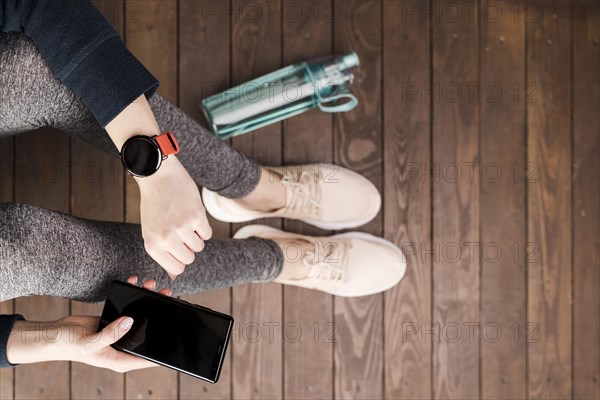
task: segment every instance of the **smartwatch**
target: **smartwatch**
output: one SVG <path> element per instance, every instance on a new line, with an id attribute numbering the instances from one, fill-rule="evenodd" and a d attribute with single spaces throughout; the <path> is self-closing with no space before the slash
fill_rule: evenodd
<path id="1" fill-rule="evenodd" d="M 162 161 L 170 155 L 178 154 L 179 150 L 179 146 L 172 132 L 169 131 L 163 134 L 152 137 L 140 135 L 134 136 L 128 139 L 123 146 L 120 154 L 122 162 L 127 172 L 136 177 L 146 177 L 152 175 L 160 168 Z"/>

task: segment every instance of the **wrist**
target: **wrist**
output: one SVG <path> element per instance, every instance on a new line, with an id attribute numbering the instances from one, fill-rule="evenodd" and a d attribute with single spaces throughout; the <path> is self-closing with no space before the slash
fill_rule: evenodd
<path id="1" fill-rule="evenodd" d="M 144 95 L 142 95 L 132 103 L 104 128 L 116 146 L 118 151 L 121 151 L 123 144 L 130 138 L 137 135 L 152 136 L 160 135 L 161 132 L 150 107 Z"/>
<path id="2" fill-rule="evenodd" d="M 62 359 L 59 355 L 63 353 L 59 349 L 61 343 L 66 339 L 61 337 L 63 336 L 62 327 L 58 321 L 52 322 L 44 322 L 26 321 L 23 320 L 15 322 L 9 337 L 6 348 L 8 361 L 12 364 L 24 364 Z"/>
<path id="3" fill-rule="evenodd" d="M 143 177 L 134 177 L 140 189 L 142 195 L 145 189 L 151 190 L 163 186 L 166 180 L 174 179 L 177 170 L 176 166 L 179 162 L 175 155 L 169 155 L 166 159 L 162 160 L 160 168 L 156 172 L 149 176 Z"/>

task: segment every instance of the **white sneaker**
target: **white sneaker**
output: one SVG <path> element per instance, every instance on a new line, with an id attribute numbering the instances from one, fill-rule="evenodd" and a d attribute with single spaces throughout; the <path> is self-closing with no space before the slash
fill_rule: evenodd
<path id="1" fill-rule="evenodd" d="M 398 284 L 405 274 L 406 268 L 405 256 L 399 248 L 387 240 L 363 232 L 349 232 L 328 237 L 311 237 L 282 231 L 265 225 L 249 225 L 243 227 L 235 233 L 234 238 L 239 239 L 255 236 L 270 239 L 278 238 L 290 240 L 289 245 L 282 249 L 288 262 L 275 281 L 283 284 L 318 290 L 337 296 L 354 297 L 370 295 L 385 291 Z"/>
<path id="2" fill-rule="evenodd" d="M 366 178 L 348 169 L 332 164 L 310 164 L 294 166 L 274 167 L 267 168 L 283 176 L 282 183 L 287 189 L 286 205 L 282 208 L 272 212 L 257 211 L 246 208 L 233 199 L 226 198 L 204 188 L 202 194 L 204 205 L 209 213 L 216 219 L 226 222 L 244 222 L 260 218 L 279 217 L 299 220 L 326 230 L 331 230 L 351 228 L 365 224 L 374 218 L 380 210 L 381 204 L 381 197 L 376 187 Z"/>

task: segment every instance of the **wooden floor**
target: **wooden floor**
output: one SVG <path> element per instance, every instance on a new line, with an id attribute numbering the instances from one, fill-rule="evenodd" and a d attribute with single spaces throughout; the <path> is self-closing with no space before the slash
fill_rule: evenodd
<path id="1" fill-rule="evenodd" d="M 293 62 L 334 53 L 358 52 L 362 63 L 353 89 L 361 103 L 355 111 L 334 116 L 313 112 L 232 140 L 234 146 L 265 164 L 332 161 L 365 174 L 385 196 L 382 213 L 361 229 L 398 243 L 407 255 L 408 271 L 401 284 L 384 294 L 350 300 L 275 284 L 251 285 L 191 296 L 191 300 L 234 315 L 237 325 L 220 383 L 212 386 L 162 368 L 122 375 L 64 361 L 0 371 L 1 399 L 216 399 L 443 398 L 466 399 L 600 399 L 600 192 L 600 3 L 593 1 L 518 2 L 482 0 L 478 2 L 345 0 L 331 1 L 302 0 L 98 0 L 99 7 L 122 35 L 131 51 L 161 80 L 160 93 L 200 121 L 199 99 Z M 2 201 L 26 202 L 88 218 L 139 221 L 138 196 L 135 184 L 122 176 L 119 163 L 58 132 L 27 134 L 2 143 Z M 72 314 L 98 314 L 101 308 L 60 299 L 32 298 L 2 303 L 0 312 L 20 312 L 30 319 L 53 319 Z M 310 234 L 322 232 L 298 222 L 271 220 L 272 225 Z M 229 236 L 238 226 L 212 222 L 217 236 Z"/>

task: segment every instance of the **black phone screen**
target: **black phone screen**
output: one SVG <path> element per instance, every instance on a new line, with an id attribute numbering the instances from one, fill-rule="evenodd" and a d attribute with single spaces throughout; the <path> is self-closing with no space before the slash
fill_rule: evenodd
<path id="1" fill-rule="evenodd" d="M 103 311 L 98 331 L 121 316 L 133 317 L 134 322 L 128 333 L 113 345 L 117 349 L 135 354 L 153 361 L 214 383 L 218 379 L 233 322 L 233 317 L 125 283 L 113 281 Z"/>

